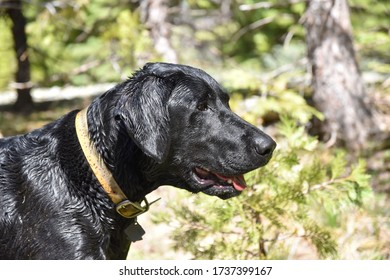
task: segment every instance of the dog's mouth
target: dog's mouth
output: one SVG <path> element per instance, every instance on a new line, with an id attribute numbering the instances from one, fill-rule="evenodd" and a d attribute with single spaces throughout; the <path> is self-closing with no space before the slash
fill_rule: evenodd
<path id="1" fill-rule="evenodd" d="M 216 173 L 204 168 L 196 167 L 193 171 L 193 176 L 198 185 L 202 187 L 201 191 L 207 194 L 214 195 L 218 196 L 222 198 L 227 198 L 231 197 L 236 196 L 244 190 L 247 186 L 246 182 L 243 175 L 228 176 Z"/>

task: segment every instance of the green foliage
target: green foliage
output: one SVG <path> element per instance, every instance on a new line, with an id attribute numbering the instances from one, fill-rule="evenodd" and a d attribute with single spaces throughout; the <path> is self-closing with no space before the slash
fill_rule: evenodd
<path id="1" fill-rule="evenodd" d="M 136 66 L 138 57 L 152 58 L 156 57 L 156 53 L 153 50 L 153 44 L 147 30 L 145 29 L 140 21 L 140 16 L 137 11 L 123 10 L 119 14 L 115 24 L 114 24 L 105 32 L 103 36 L 110 44 L 112 50 L 115 54 L 121 69 L 129 69 L 128 66 Z"/>
<path id="2" fill-rule="evenodd" d="M 302 24 L 305 11 L 305 1 L 286 1 L 274 0 L 266 1 L 244 0 L 232 0 L 231 18 L 229 21 L 223 20 L 213 29 L 202 30 L 196 33 L 205 33 L 209 36 L 195 36 L 200 44 L 208 44 L 212 47 L 218 46 L 218 50 L 224 59 L 231 58 L 240 63 L 250 62 L 259 67 L 268 68 L 272 65 L 267 65 L 267 58 L 273 51 L 277 57 L 281 46 L 301 46 L 301 51 L 305 56 L 305 30 Z M 351 19 L 353 27 L 355 44 L 361 59 L 363 69 L 388 74 L 390 38 L 388 35 L 390 2 L 385 0 L 352 0 L 348 2 L 351 8 Z M 186 1 L 192 10 L 202 9 L 210 13 L 221 8 L 223 1 L 215 1 L 206 0 L 202 1 Z M 175 1 L 176 5 L 181 1 Z"/>
<path id="3" fill-rule="evenodd" d="M 105 0 L 93 1 L 88 0 L 44 2 L 37 0 L 26 3 L 23 8 L 28 21 L 26 30 L 28 38 L 29 50 L 33 81 L 40 86 L 47 86 L 68 84 L 83 85 L 98 82 L 106 82 L 117 81 L 132 72 L 134 68 L 138 67 L 140 58 L 146 61 L 155 59 L 153 48 L 149 34 L 140 21 L 138 10 L 132 10 L 128 2 L 124 0 L 114 1 Z M 14 53 L 12 47 L 12 38 L 9 31 L 10 26 L 4 14 L 0 20 L 0 40 L 7 43 L 1 45 L 0 65 L 14 65 Z M 7 67 L 1 67 L 5 73 L 0 72 L 0 88 L 5 87 L 12 79 L 13 68 Z"/>
<path id="4" fill-rule="evenodd" d="M 27 32 L 30 49 L 30 59 L 32 66 L 32 81 L 41 86 L 47 86 L 69 84 L 83 84 L 115 81 L 122 78 L 147 61 L 159 59 L 155 51 L 147 29 L 140 19 L 140 1 L 119 0 L 115 1 L 104 0 L 94 1 L 89 0 L 53 1 L 32 0 L 24 2 L 23 11 L 28 20 Z M 183 63 L 192 64 L 197 60 L 206 61 L 222 61 L 225 67 L 232 61 L 259 71 L 276 69 L 285 63 L 293 63 L 306 56 L 304 39 L 305 33 L 302 23 L 305 10 L 305 1 L 286 1 L 274 0 L 266 1 L 244 0 L 232 0 L 230 6 L 226 7 L 226 1 L 220 0 L 184 1 L 172 0 L 170 18 L 174 32 L 171 39 Z M 354 0 L 349 1 L 356 45 L 363 69 L 380 73 L 385 75 L 389 73 L 390 56 L 388 51 L 390 44 L 388 33 L 390 3 L 385 0 Z M 0 39 L 2 43 L 0 47 L 0 88 L 4 88 L 12 81 L 15 64 L 9 28 L 10 24 L 3 12 L 0 19 Z M 184 41 L 191 41 L 190 46 L 197 46 L 197 55 L 191 55 L 195 48 L 187 48 Z M 181 9 L 189 10 L 190 19 L 181 17 Z M 214 22 L 209 27 L 209 22 L 202 28 L 202 17 Z"/>
<path id="5" fill-rule="evenodd" d="M 316 138 L 308 135 L 303 128 L 296 125 L 296 121 L 284 116 L 278 126 L 279 135 L 277 137 L 278 147 L 272 160 L 267 166 L 249 173 L 246 177 L 249 187 L 238 197 L 225 201 L 203 195 L 183 194 L 169 206 L 172 211 L 171 215 L 158 215 L 155 221 L 169 223 L 175 227 L 172 238 L 175 242 L 175 249 L 189 252 L 197 259 L 287 259 L 291 253 L 293 243 L 298 241 L 305 242 L 315 247 L 319 258 L 336 258 L 338 249 L 332 229 L 336 227 L 343 212 L 354 207 L 359 207 L 370 194 L 368 181 L 369 177 L 365 172 L 365 165 L 363 161 L 348 169 L 345 151 L 330 152 L 323 148 Z"/>
<path id="6" fill-rule="evenodd" d="M 10 29 L 10 25 L 9 21 L 4 18 L 6 17 L 1 17 L 1 12 L 0 15 L 0 54 L 0 88 L 4 88 L 9 82 L 13 78 L 12 75 L 15 68 L 15 62 L 13 58 L 10 54 L 10 50 L 12 50 L 12 35 Z"/>
<path id="7" fill-rule="evenodd" d="M 305 76 L 304 69 L 291 63 L 286 65 L 283 58 L 284 51 L 280 50 L 278 59 L 268 58 L 268 63 L 276 66 L 280 63 L 284 63 L 281 67 L 274 71 L 263 73 L 256 69 L 251 69 L 248 67 L 237 67 L 227 70 L 221 71 L 218 78 L 231 93 L 231 105 L 232 109 L 249 122 L 261 125 L 265 115 L 285 115 L 303 124 L 308 123 L 314 115 L 319 119 L 323 119 L 323 115 L 308 104 L 306 100 L 306 94 L 307 88 L 301 81 L 293 82 Z"/>
<path id="8" fill-rule="evenodd" d="M 275 0 L 263 2 L 264 5 L 256 8 L 258 1 L 246 0 L 236 0 L 236 9 L 233 9 L 233 15 L 234 19 L 239 25 L 238 29 L 232 40 L 234 44 L 229 45 L 224 49 L 228 54 L 233 55 L 240 61 L 244 61 L 256 57 L 261 57 L 272 49 L 275 45 L 282 45 L 288 40 L 299 41 L 304 39 L 304 29 L 298 22 L 304 10 L 304 3 L 290 3 L 286 1 L 281 1 Z M 244 7 L 253 7 L 246 9 Z"/>
<path id="9" fill-rule="evenodd" d="M 351 19 L 352 23 L 356 48 L 358 49 L 362 62 L 361 64 L 364 70 L 368 70 L 386 74 L 390 73 L 390 69 L 388 66 L 390 63 L 390 52 L 389 54 L 390 38 L 388 32 L 390 24 L 390 2 L 386 0 L 366 1 L 368 0 L 351 0 L 349 2 L 351 9 Z"/>

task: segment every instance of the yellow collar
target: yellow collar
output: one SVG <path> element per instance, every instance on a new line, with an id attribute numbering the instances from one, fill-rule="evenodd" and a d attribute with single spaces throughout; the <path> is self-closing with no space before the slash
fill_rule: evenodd
<path id="1" fill-rule="evenodd" d="M 97 151 L 95 145 L 90 141 L 88 129 L 87 116 L 88 107 L 78 112 L 76 117 L 75 124 L 77 136 L 83 152 L 87 161 L 89 164 L 94 174 L 105 191 L 116 206 L 116 211 L 122 216 L 126 218 L 134 218 L 148 210 L 151 203 L 147 201 L 146 197 L 138 202 L 130 202 L 117 183 L 112 174 L 108 169 L 103 160 Z M 141 205 L 143 201 L 145 205 Z"/>

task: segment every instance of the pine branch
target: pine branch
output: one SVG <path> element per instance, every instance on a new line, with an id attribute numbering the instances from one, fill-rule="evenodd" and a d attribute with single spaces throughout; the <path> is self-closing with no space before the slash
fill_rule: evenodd
<path id="1" fill-rule="evenodd" d="M 342 177 L 323 182 L 312 186 L 307 189 L 308 190 L 303 191 L 303 194 L 306 195 L 310 193 L 311 191 L 315 191 L 325 189 L 329 186 L 330 186 L 334 184 L 342 183 L 350 179 L 350 176 L 344 176 L 346 177 Z"/>

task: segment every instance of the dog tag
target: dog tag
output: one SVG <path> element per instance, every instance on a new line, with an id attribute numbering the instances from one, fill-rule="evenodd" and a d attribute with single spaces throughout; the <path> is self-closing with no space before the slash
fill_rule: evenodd
<path id="1" fill-rule="evenodd" d="M 134 242 L 142 240 L 144 238 L 142 238 L 145 233 L 145 231 L 139 223 L 138 223 L 136 219 L 133 224 L 132 224 L 126 228 L 125 232 L 129 241 Z"/>

